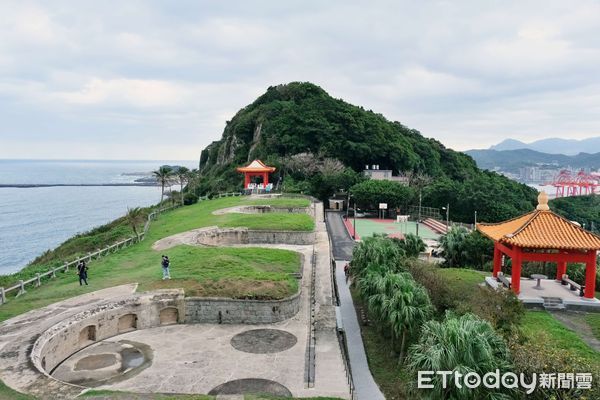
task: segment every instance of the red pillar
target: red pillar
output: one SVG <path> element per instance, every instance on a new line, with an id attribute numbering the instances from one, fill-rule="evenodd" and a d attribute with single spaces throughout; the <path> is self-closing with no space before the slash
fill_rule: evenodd
<path id="1" fill-rule="evenodd" d="M 502 253 L 499 249 L 496 242 L 494 244 L 494 250 L 493 271 L 493 277 L 497 277 L 499 272 L 501 271 L 502 257 Z"/>
<path id="2" fill-rule="evenodd" d="M 267 186 L 269 182 L 268 181 L 268 174 L 269 176 L 268 172 L 264 172 L 263 177 L 263 183 L 266 189 L 266 185 Z"/>
<path id="3" fill-rule="evenodd" d="M 514 247 L 514 254 L 512 258 L 512 267 L 511 282 L 513 291 L 518 295 L 520 292 L 521 265 L 522 264 L 521 249 L 520 247 Z"/>
<path id="4" fill-rule="evenodd" d="M 588 253 L 589 258 L 586 264 L 586 273 L 585 284 L 584 297 L 589 299 L 593 299 L 595 294 L 596 265 L 596 251 L 591 249 Z"/>
<path id="5" fill-rule="evenodd" d="M 247 172 L 245 173 L 244 174 L 245 178 L 244 183 L 244 188 L 245 190 L 248 186 L 250 182 L 250 176 Z"/>
<path id="6" fill-rule="evenodd" d="M 567 267 L 567 262 L 565 261 L 559 261 L 561 262 L 557 262 L 557 269 L 556 276 L 556 280 L 562 280 L 562 277 L 565 273 L 566 275 Z"/>

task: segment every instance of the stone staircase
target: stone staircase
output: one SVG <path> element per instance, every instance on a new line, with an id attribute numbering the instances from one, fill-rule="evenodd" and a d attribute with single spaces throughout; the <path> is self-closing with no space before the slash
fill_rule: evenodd
<path id="1" fill-rule="evenodd" d="M 565 307 L 561 298 L 553 297 L 542 297 L 544 301 L 543 305 L 546 310 L 551 311 L 563 310 L 566 308 Z"/>
<path id="2" fill-rule="evenodd" d="M 439 234 L 446 234 L 447 230 L 447 226 L 443 223 L 442 222 L 432 218 L 428 218 L 422 221 L 423 224 L 431 229 L 435 232 Z"/>

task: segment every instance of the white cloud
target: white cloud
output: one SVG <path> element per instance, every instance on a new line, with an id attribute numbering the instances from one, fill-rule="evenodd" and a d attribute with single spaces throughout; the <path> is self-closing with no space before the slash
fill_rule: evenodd
<path id="1" fill-rule="evenodd" d="M 600 82 L 596 67 L 600 64 L 600 3 L 591 0 L 484 3 L 476 1 L 452 2 L 375 1 L 367 6 L 345 2 L 265 2 L 232 4 L 211 2 L 169 3 L 136 1 L 112 4 L 59 1 L 49 3 L 34 1 L 2 2 L 0 24 L 0 141 L 0 156 L 28 156 L 24 145 L 14 155 L 8 152 L 7 140 L 38 140 L 42 135 L 50 140 L 36 151 L 71 154 L 69 142 L 86 149 L 104 146 L 107 136 L 136 155 L 162 141 L 165 133 L 182 154 L 198 154 L 203 146 L 220 137 L 226 121 L 271 85 L 293 81 L 314 81 L 335 96 L 384 114 L 456 148 L 483 147 L 511 136 L 528 140 L 546 136 L 581 137 L 600 134 L 599 98 Z M 139 147 L 140 137 L 148 146 Z"/>

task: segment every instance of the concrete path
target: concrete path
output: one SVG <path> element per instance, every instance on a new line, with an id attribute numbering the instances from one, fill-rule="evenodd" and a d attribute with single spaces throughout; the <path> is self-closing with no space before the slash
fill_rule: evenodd
<path id="1" fill-rule="evenodd" d="M 355 243 L 349 235 L 342 220 L 343 212 L 327 211 L 327 228 L 332 242 L 334 259 L 339 260 L 351 260 L 353 247 L 354 247 Z"/>
<path id="2" fill-rule="evenodd" d="M 370 371 L 362 339 L 361 331 L 353 302 L 344 272 L 344 265 L 350 260 L 354 243 L 348 234 L 344 226 L 341 213 L 335 212 L 327 212 L 327 224 L 332 241 L 333 251 L 336 258 L 336 280 L 344 329 L 346 337 L 351 371 L 357 399 L 362 400 L 376 400 L 385 398 L 376 383 Z"/>

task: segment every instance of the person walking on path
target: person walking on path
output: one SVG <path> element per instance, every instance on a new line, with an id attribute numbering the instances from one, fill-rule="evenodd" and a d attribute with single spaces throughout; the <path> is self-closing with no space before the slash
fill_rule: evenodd
<path id="1" fill-rule="evenodd" d="M 169 268 L 170 264 L 170 261 L 168 257 L 169 256 L 163 255 L 162 258 L 163 279 L 163 280 L 167 279 L 171 280 Z"/>
<path id="2" fill-rule="evenodd" d="M 87 278 L 87 274 L 88 268 L 84 260 L 80 260 L 77 266 L 77 273 L 79 277 L 79 282 L 81 287 L 83 283 L 84 282 L 86 286 L 87 284 L 88 286 Z"/>

